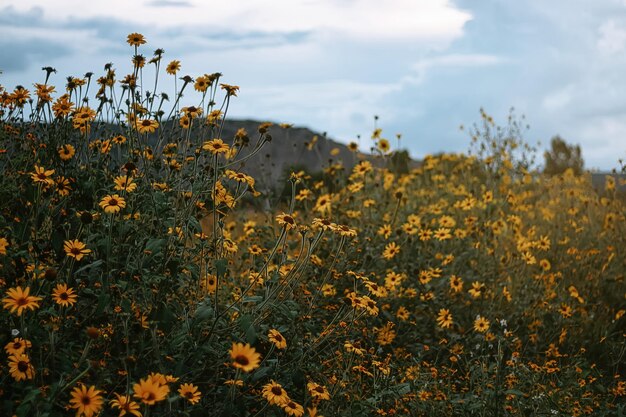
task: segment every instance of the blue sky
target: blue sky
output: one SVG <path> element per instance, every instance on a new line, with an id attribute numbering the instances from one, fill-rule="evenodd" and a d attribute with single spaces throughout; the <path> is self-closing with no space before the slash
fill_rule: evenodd
<path id="1" fill-rule="evenodd" d="M 165 49 L 165 61 L 181 59 L 183 74 L 196 75 L 222 71 L 224 82 L 241 86 L 240 94 L 231 107 L 230 116 L 287 122 L 321 131 L 345 143 L 360 135 L 362 147 L 367 149 L 375 115 L 387 138 L 402 133 L 401 145 L 417 158 L 440 151 L 462 152 L 468 149 L 469 138 L 458 126 L 478 123 L 481 106 L 503 125 L 511 107 L 531 125 L 524 139 L 545 149 L 551 137 L 558 134 L 571 143 L 581 144 L 587 168 L 611 169 L 626 155 L 626 0 L 482 0 L 392 0 L 385 2 L 370 0 L 247 0 L 216 2 L 189 0 L 91 1 L 87 10 L 82 0 L 4 0 L 0 5 L 0 83 L 9 89 L 20 83 L 28 87 L 43 80 L 42 66 L 53 66 L 59 71 L 50 82 L 60 87 L 68 75 L 81 75 L 90 70 L 100 76 L 104 63 L 113 62 L 119 78 L 130 71 L 131 48 L 125 43 L 127 33 L 142 32 L 149 42 L 142 51 L 148 58 L 156 47 Z M 163 79 L 162 90 L 172 89 L 171 80 Z M 194 95 L 187 95 L 185 104 L 196 104 Z"/>

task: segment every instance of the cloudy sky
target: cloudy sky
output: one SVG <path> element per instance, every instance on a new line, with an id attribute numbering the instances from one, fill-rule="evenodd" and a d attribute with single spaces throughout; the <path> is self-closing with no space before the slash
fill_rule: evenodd
<path id="1" fill-rule="evenodd" d="M 231 108 L 230 116 L 292 123 L 328 133 L 330 137 L 347 143 L 361 135 L 362 148 L 368 147 L 375 114 L 379 116 L 378 124 L 389 139 L 401 132 L 403 145 L 417 158 L 439 151 L 466 151 L 469 136 L 458 128 L 478 122 L 481 106 L 503 125 L 511 107 L 531 125 L 524 138 L 545 147 L 556 133 L 582 147 L 587 168 L 609 169 L 618 166 L 618 158 L 626 159 L 626 0 L 386 0 L 240 0 L 224 1 L 178 0 L 93 0 L 87 4 L 82 0 L 1 0 L 0 11 L 0 83 L 8 89 L 43 81 L 42 65 L 58 69 L 51 82 L 61 87 L 68 75 L 81 75 L 90 70 L 100 76 L 104 63 L 113 62 L 119 78 L 130 71 L 131 48 L 125 43 L 127 33 L 140 32 L 149 40 L 142 51 L 149 58 L 156 47 L 165 49 L 165 61 L 182 60 L 182 74 L 224 73 L 222 81 L 242 87 Z M 172 88 L 173 80 L 167 79 L 161 89 Z M 191 94 L 186 104 L 196 104 Z"/>

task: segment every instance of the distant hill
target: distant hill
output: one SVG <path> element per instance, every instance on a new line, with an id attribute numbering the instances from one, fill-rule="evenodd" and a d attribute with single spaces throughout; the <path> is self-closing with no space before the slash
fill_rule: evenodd
<path id="1" fill-rule="evenodd" d="M 341 160 L 345 169 L 350 169 L 361 159 L 370 159 L 371 155 L 352 152 L 346 145 L 326 137 L 325 134 L 317 133 L 307 128 L 297 127 L 284 128 L 274 123 L 268 131 L 272 138 L 271 142 L 264 145 L 263 149 L 256 155 L 244 162 L 241 170 L 251 175 L 262 185 L 277 185 L 286 172 L 291 169 L 304 169 L 310 173 L 316 173 Z M 261 122 L 250 120 L 227 120 L 221 136 L 226 141 L 231 141 L 238 129 L 243 128 L 249 133 L 251 147 L 255 144 L 259 135 L 258 128 Z M 247 154 L 250 150 L 250 146 L 243 155 Z"/>

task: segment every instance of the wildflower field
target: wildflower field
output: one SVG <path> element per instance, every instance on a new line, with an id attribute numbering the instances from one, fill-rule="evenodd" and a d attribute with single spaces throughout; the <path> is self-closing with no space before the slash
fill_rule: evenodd
<path id="1" fill-rule="evenodd" d="M 532 170 L 534 151 L 522 142 L 520 121 L 513 116 L 501 128 L 486 114 L 469 132 L 471 153 L 428 156 L 415 168 L 403 169 L 392 163 L 394 151 L 379 129 L 372 133 L 378 147 L 368 157 L 354 148 L 354 164 L 335 162 L 323 173 L 293 172 L 286 182 L 289 191 L 269 209 L 258 202 L 267 200 L 244 163 L 271 143 L 271 131 L 290 127 L 263 122 L 255 133 L 240 130 L 232 138 L 221 135 L 229 107 L 236 104 L 237 86 L 221 83 L 219 73 L 183 77 L 178 60 L 166 63 L 162 49 L 146 60 L 143 35 L 129 34 L 130 74 L 120 77 L 109 63 L 101 76 L 70 77 L 54 87 L 55 69 L 45 67 L 41 83 L 12 90 L 0 85 L 0 347 L 0 416 L 398 416 L 621 416 L 626 415 L 626 200 L 619 192 L 620 180 L 608 175 L 604 189 L 593 189 L 588 175 L 565 174 L 549 177 Z M 201 92 L 201 100 L 189 103 L 182 93 Z M 156 78 L 143 76 L 149 67 Z"/>

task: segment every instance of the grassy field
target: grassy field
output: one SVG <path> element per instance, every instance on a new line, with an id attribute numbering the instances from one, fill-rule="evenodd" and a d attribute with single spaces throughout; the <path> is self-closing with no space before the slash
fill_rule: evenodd
<path id="1" fill-rule="evenodd" d="M 140 55 L 145 38 L 135 33 L 128 36 L 133 65 L 129 74 L 122 77 L 108 64 L 101 76 L 70 77 L 65 85 L 52 86 L 53 68 L 44 68 L 44 82 L 11 90 L 0 87 L 0 262 L 1 323 L 0 410 L 2 416 L 412 416 L 605 416 L 626 414 L 626 288 L 626 206 L 617 189 L 624 181 L 608 175 L 602 189 L 593 188 L 589 176 L 567 172 L 550 178 L 532 170 L 534 151 L 521 140 L 519 123 L 513 116 L 500 128 L 486 112 L 469 133 L 470 153 L 427 156 L 417 169 L 394 163 L 394 150 L 379 128 L 372 133 L 376 155 L 348 169 L 337 160 L 322 173 L 292 172 L 282 198 L 266 195 L 246 170 L 245 161 L 271 146 L 271 131 L 290 127 L 261 124 L 255 132 L 240 130 L 232 137 L 222 137 L 222 126 L 239 87 L 220 83 L 220 73 L 182 77 L 178 61 L 166 63 L 160 50 L 149 60 Z M 158 82 L 142 77 L 146 66 L 153 66 L 161 82 L 175 85 L 174 95 L 147 93 Z M 198 102 L 186 103 L 183 94 L 193 88 L 203 95 Z"/>

